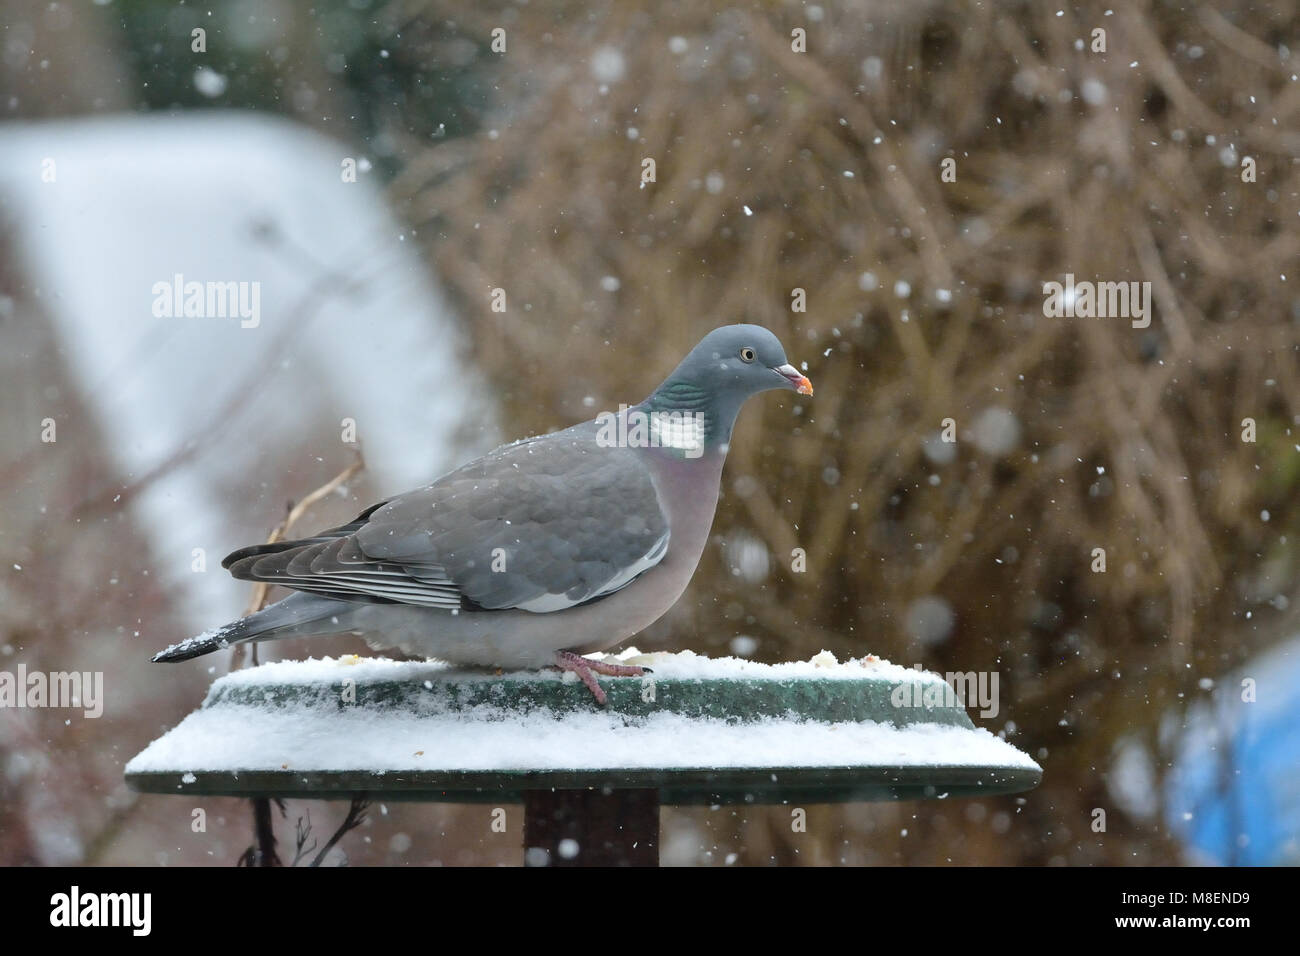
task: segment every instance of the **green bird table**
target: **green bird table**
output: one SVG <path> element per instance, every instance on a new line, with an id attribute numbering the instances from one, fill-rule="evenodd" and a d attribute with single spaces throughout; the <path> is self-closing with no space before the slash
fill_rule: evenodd
<path id="1" fill-rule="evenodd" d="M 266 664 L 216 679 L 201 707 L 127 763 L 126 780 L 137 791 L 162 794 L 323 799 L 374 798 L 524 804 L 524 863 L 531 865 L 657 865 L 660 805 L 791 803 L 918 799 L 1014 793 L 1036 787 L 1043 772 L 1033 760 L 996 735 L 974 726 L 960 698 L 941 676 L 868 658 L 840 663 L 825 652 L 809 661 L 774 664 L 630 650 L 604 659 L 651 668 L 643 677 L 600 677 L 609 701 L 601 708 L 575 675 L 549 671 L 506 673 L 460 669 L 441 664 L 351 657 Z"/>

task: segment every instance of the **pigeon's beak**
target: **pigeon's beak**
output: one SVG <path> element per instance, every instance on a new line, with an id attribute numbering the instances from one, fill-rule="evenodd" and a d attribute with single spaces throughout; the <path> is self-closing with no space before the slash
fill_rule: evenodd
<path id="1" fill-rule="evenodd" d="M 813 396 L 813 387 L 811 381 L 790 364 L 786 364 L 773 369 L 784 377 L 792 388 L 799 394 Z"/>

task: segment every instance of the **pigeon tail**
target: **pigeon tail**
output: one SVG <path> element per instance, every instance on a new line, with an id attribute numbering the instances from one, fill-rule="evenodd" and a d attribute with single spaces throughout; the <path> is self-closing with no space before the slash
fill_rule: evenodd
<path id="1" fill-rule="evenodd" d="M 301 593 L 291 596 L 251 615 L 169 646 L 152 657 L 152 662 L 179 662 L 197 657 L 241 643 L 323 633 L 333 633 L 346 630 L 346 626 L 340 623 L 341 617 L 356 606 L 349 603 Z"/>

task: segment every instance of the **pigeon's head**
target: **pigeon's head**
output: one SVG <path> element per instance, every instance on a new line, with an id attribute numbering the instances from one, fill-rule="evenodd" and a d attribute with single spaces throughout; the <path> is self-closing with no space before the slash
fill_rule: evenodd
<path id="1" fill-rule="evenodd" d="M 772 332 L 760 326 L 749 324 L 738 324 L 718 328 L 709 333 L 686 357 L 669 380 L 684 380 L 722 396 L 731 395 L 743 399 L 753 394 L 772 389 L 789 389 L 810 397 L 814 391 L 810 380 L 790 363 L 780 342 Z"/>
<path id="2" fill-rule="evenodd" d="M 718 328 L 708 334 L 682 361 L 663 383 L 639 406 L 642 411 L 654 413 L 689 413 L 703 423 L 704 447 L 725 451 L 740 408 L 750 396 L 772 389 L 789 389 L 811 397 L 813 390 L 811 382 L 789 362 L 781 343 L 771 331 L 757 325 L 739 324 Z"/>

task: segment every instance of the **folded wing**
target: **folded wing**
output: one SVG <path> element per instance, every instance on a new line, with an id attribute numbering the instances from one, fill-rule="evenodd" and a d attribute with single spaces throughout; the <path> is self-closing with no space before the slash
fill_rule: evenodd
<path id="1" fill-rule="evenodd" d="M 357 602 L 406 604 L 445 609 L 521 609 L 542 613 L 561 610 L 613 593 L 662 560 L 669 542 L 668 522 L 647 467 L 633 450 L 601 446 L 590 424 L 502 447 L 418 490 L 376 505 L 348 524 L 302 540 L 243 548 L 222 562 L 237 578 L 272 582 L 299 590 Z"/>

